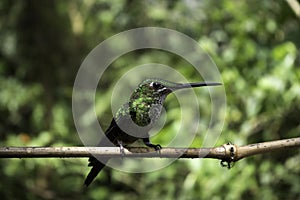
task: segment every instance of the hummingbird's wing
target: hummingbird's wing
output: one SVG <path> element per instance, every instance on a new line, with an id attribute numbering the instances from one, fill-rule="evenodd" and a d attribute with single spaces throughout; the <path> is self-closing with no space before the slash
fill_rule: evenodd
<path id="1" fill-rule="evenodd" d="M 129 135 L 124 132 L 119 126 L 121 127 L 128 126 L 128 120 L 130 119 L 130 115 L 128 115 L 128 105 L 126 104 L 120 108 L 116 117 L 116 118 L 117 119 L 113 118 L 109 127 L 105 132 L 106 137 L 102 137 L 100 141 L 97 146 L 104 147 L 110 147 L 123 145 L 125 146 L 134 142 L 139 138 L 137 138 Z M 89 158 L 89 162 L 88 166 L 93 167 L 87 176 L 87 177 L 84 183 L 84 185 L 88 186 L 93 181 L 100 171 L 104 168 L 106 164 L 109 160 L 109 158 L 102 158 L 97 159 L 96 157 L 92 156 Z"/>
<path id="2" fill-rule="evenodd" d="M 106 165 L 106 164 L 109 160 L 109 158 L 101 158 L 101 162 L 99 161 L 100 159 L 98 159 L 93 156 L 92 155 L 89 159 L 89 163 L 88 166 L 92 167 L 92 168 L 87 176 L 86 180 L 85 180 L 84 184 L 86 187 L 90 185 L 90 184 L 95 178 L 98 174 Z M 102 138 L 97 146 L 101 146 L 105 147 L 112 146 L 116 142 L 117 138 L 115 137 L 117 132 L 120 131 L 117 129 L 119 129 L 114 119 L 113 119 L 109 127 L 105 133 L 106 137 L 104 137 Z"/>
<path id="3" fill-rule="evenodd" d="M 150 130 L 151 126 L 138 126 L 132 119 L 133 114 L 129 112 L 128 104 L 124 104 L 119 110 L 115 119 L 114 117 L 109 127 L 105 133 L 105 137 L 102 138 L 97 146 L 104 147 L 121 146 L 125 146 L 134 142 L 138 139 L 143 139 L 144 144 L 157 150 L 161 148 L 161 146 L 152 144 L 149 139 L 148 131 Z M 105 166 L 109 159 L 110 158 L 101 158 L 101 162 L 92 155 L 89 159 L 89 164 L 87 165 L 92 167 L 92 168 L 87 177 L 84 183 L 87 187 L 91 183 L 98 174 Z"/>
<path id="4" fill-rule="evenodd" d="M 92 167 L 90 171 L 85 180 L 84 184 L 87 188 L 99 173 L 105 166 L 105 165 L 108 161 L 110 159 L 104 159 L 106 160 L 102 159 L 101 161 L 103 162 L 101 162 L 94 157 L 90 157 L 89 160 L 89 164 L 87 165 Z"/>

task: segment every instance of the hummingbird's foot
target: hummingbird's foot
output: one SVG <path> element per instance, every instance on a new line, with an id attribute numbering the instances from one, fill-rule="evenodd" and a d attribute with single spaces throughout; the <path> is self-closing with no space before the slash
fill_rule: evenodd
<path id="1" fill-rule="evenodd" d="M 122 142 L 123 141 L 118 141 L 119 146 L 120 148 L 120 152 L 122 156 L 122 159 L 125 155 L 125 153 L 124 148 Z"/>
<path id="2" fill-rule="evenodd" d="M 160 144 L 153 144 L 151 143 L 149 138 L 143 138 L 143 141 L 146 146 L 153 148 L 157 151 L 158 151 L 163 148 L 161 146 Z"/>

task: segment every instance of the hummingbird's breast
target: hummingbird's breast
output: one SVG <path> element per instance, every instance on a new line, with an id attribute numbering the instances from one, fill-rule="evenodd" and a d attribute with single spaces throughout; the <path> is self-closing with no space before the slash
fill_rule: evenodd
<path id="1" fill-rule="evenodd" d="M 161 104 L 156 104 L 148 103 L 144 101 L 137 100 L 131 103 L 124 104 L 117 114 L 115 118 L 116 125 L 119 127 L 119 131 L 114 132 L 114 138 L 118 141 L 122 141 L 124 145 L 132 143 L 139 138 L 145 138 L 149 137 L 149 130 L 152 129 L 159 117 L 160 117 L 162 106 Z M 115 144 L 116 141 L 112 142 Z"/>
<path id="2" fill-rule="evenodd" d="M 139 126 L 143 126 L 141 127 L 153 125 L 159 118 L 161 113 L 162 107 L 162 103 L 163 102 L 158 99 L 151 97 L 146 97 L 140 97 L 133 101 L 130 107 L 130 113 L 132 120 Z"/>

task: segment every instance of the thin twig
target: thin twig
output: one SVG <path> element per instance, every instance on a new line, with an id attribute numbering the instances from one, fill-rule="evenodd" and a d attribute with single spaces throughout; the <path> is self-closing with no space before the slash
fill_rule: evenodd
<path id="1" fill-rule="evenodd" d="M 243 158 L 251 156 L 258 154 L 268 153 L 271 152 L 281 150 L 283 151 L 289 148 L 299 148 L 300 146 L 300 137 L 296 138 L 294 138 L 279 140 L 267 142 L 252 144 L 244 146 L 238 147 L 237 149 L 236 156 L 234 160 L 235 161 L 237 161 Z"/>
<path id="2" fill-rule="evenodd" d="M 295 138 L 259 143 L 243 146 L 239 146 L 228 143 L 218 147 L 212 148 L 163 148 L 159 151 L 154 151 L 154 149 L 145 147 L 129 147 L 124 150 L 124 154 L 120 152 L 120 147 L 0 147 L 0 158 L 50 158 L 65 157 L 63 158 L 72 157 L 88 157 L 92 155 L 99 157 L 138 157 L 151 158 L 155 157 L 164 158 L 212 158 L 221 160 L 229 164 L 225 166 L 231 167 L 230 163 L 235 162 L 243 158 L 255 155 L 290 148 L 300 147 L 300 138 Z"/>
<path id="3" fill-rule="evenodd" d="M 151 148 L 145 147 L 129 147 L 124 149 L 124 154 L 122 154 L 119 147 L 0 147 L 0 158 L 34 158 L 57 157 L 89 157 L 92 155 L 99 157 L 109 157 L 113 158 L 118 157 L 139 157 L 151 158 L 155 157 L 166 158 L 176 158 L 180 157 L 185 158 L 200 158 L 205 157 L 218 158 L 222 158 L 225 153 L 225 148 L 221 146 L 222 147 L 210 148 L 162 148 L 161 150 L 157 151 Z"/>

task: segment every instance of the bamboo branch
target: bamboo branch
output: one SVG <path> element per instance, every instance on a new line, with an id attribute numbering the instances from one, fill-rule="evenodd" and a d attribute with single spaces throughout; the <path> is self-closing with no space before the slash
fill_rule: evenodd
<path id="1" fill-rule="evenodd" d="M 279 150 L 283 150 L 290 148 L 300 147 L 300 137 L 296 138 L 286 139 L 281 140 L 259 143 L 242 146 L 233 145 L 228 143 L 218 147 L 210 148 L 163 148 L 159 151 L 154 151 L 154 149 L 146 147 L 129 147 L 124 149 L 124 153 L 121 153 L 119 147 L 0 147 L 0 158 L 31 158 L 70 157 L 88 157 L 92 155 L 102 157 L 108 157 L 112 158 L 121 157 L 138 157 L 151 158 L 155 157 L 164 158 L 208 158 L 219 159 L 227 163 L 223 165 L 230 168 L 230 163 L 235 162 L 241 159 L 258 154 L 262 154 Z"/>

